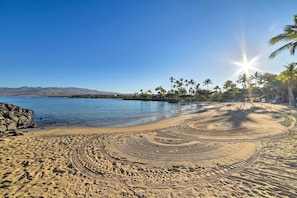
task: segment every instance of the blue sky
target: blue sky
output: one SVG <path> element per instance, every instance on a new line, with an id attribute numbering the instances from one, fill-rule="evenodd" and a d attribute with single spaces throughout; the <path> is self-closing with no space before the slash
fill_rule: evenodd
<path id="1" fill-rule="evenodd" d="M 77 87 L 125 93 L 133 93 L 141 90 L 153 90 L 160 85 L 167 89 L 171 88 L 169 77 L 189 79 L 193 79 L 201 84 L 208 77 L 214 82 L 212 86 L 221 85 L 227 80 L 237 80 L 238 76 L 234 75 L 240 68 L 231 61 L 242 61 L 242 51 L 246 52 L 248 60 L 258 56 L 255 66 L 262 72 L 278 73 L 284 69 L 283 65 L 295 60 L 296 56 L 288 56 L 289 52 L 284 52 L 272 60 L 268 58 L 269 54 L 278 47 L 269 45 L 269 39 L 282 32 L 285 25 L 293 24 L 293 15 L 296 14 L 297 0 L 140 0 L 26 0 L 0 0 L 0 87 L 38 86 L 43 87 Z"/>

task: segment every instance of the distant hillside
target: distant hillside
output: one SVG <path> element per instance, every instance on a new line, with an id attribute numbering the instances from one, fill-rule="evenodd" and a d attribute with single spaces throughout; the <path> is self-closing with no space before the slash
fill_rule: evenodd
<path id="1" fill-rule="evenodd" d="M 51 97 L 55 96 L 60 97 L 64 96 L 67 97 L 75 95 L 113 95 L 117 93 L 100 91 L 80 88 L 71 88 L 73 87 L 68 88 L 48 87 L 49 88 L 33 87 L 21 87 L 19 88 L 0 88 L 0 96 L 20 96 L 41 97 Z"/>

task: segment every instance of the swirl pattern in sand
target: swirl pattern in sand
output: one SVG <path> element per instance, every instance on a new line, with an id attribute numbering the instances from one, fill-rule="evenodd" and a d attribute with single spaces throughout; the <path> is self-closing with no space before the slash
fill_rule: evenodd
<path id="1" fill-rule="evenodd" d="M 173 182 L 184 183 L 194 183 L 199 182 L 199 179 L 209 179 L 219 175 L 227 175 L 228 173 L 247 166 L 255 160 L 261 148 L 261 141 L 283 137 L 289 133 L 285 127 L 273 128 L 274 133 L 272 135 L 269 128 L 258 128 L 255 134 L 255 128 L 251 127 L 249 123 L 237 123 L 244 119 L 247 122 L 256 122 L 246 116 L 250 113 L 262 113 L 263 108 L 252 108 L 246 111 L 239 109 L 231 113 L 222 106 L 214 115 L 214 111 L 208 118 L 187 120 L 182 126 L 172 127 L 158 130 L 139 133 L 123 133 L 110 135 L 94 135 L 72 152 L 71 158 L 73 163 L 76 168 L 88 176 L 107 181 L 116 178 L 135 184 L 144 183 L 144 185 L 172 185 Z M 264 117 L 257 117 L 257 122 L 267 122 L 267 113 Z M 227 126 L 214 128 L 214 126 L 221 126 L 224 124 Z M 289 117 L 285 117 L 280 120 L 285 121 Z M 280 119 L 280 117 L 275 117 L 275 119 Z M 226 122 L 230 119 L 232 122 Z"/>
<path id="2" fill-rule="evenodd" d="M 97 178 L 105 181 L 109 178 L 118 178 L 121 180 L 129 180 L 137 183 L 145 181 L 146 184 L 161 185 L 168 185 L 174 182 L 196 182 L 201 178 L 213 176 L 219 174 L 224 174 L 233 169 L 240 167 L 254 159 L 259 147 L 259 143 L 241 142 L 233 142 L 229 144 L 216 142 L 189 140 L 177 137 L 169 137 L 163 133 L 153 132 L 155 133 L 139 134 L 101 135 L 95 135 L 90 138 L 73 152 L 71 158 L 75 167 L 88 176 Z"/>
<path id="3" fill-rule="evenodd" d="M 73 197 L 218 197 L 297 197 L 297 172 L 296 166 L 297 152 L 296 148 L 297 135 L 294 118 L 289 109 L 282 106 L 270 106 L 263 104 L 234 104 L 217 104 L 200 114 L 187 115 L 176 124 L 171 124 L 167 121 L 165 126 L 160 124 L 130 128 L 104 129 L 73 129 L 69 131 L 53 131 L 46 134 L 38 133 L 27 136 L 22 136 L 0 140 L 0 172 L 2 177 L 0 195 L 4 197 L 42 196 Z"/>

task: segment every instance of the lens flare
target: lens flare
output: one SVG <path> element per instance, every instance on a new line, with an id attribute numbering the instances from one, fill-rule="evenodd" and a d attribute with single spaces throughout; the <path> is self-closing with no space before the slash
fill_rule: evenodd
<path id="1" fill-rule="evenodd" d="M 235 71 L 235 72 L 232 76 L 232 78 L 237 77 L 239 78 L 237 82 L 241 82 L 242 84 L 242 90 L 244 101 L 248 99 L 251 101 L 253 100 L 253 97 L 258 97 L 257 94 L 253 94 L 254 86 L 250 78 L 255 76 L 253 76 L 252 72 L 261 72 L 259 68 L 257 68 L 257 67 L 259 63 L 258 62 L 261 57 L 259 53 L 255 54 L 256 56 L 251 57 L 253 58 L 248 58 L 248 54 L 247 52 L 249 48 L 247 48 L 245 40 L 244 32 L 243 29 L 239 39 L 238 38 L 239 44 L 239 48 L 241 53 L 241 59 L 237 60 L 231 59 L 229 62 L 233 65 L 239 66 L 239 69 Z M 255 47 L 253 47 L 248 51 L 250 51 Z"/>
<path id="2" fill-rule="evenodd" d="M 242 55 L 242 61 L 233 61 L 232 59 L 231 63 L 235 65 L 240 66 L 240 69 L 233 75 L 237 75 L 241 73 L 244 73 L 248 75 L 249 73 L 249 71 L 258 71 L 258 68 L 256 67 L 257 63 L 258 58 L 259 60 L 259 56 L 256 56 L 254 57 L 250 60 L 247 59 L 247 56 L 245 52 L 243 52 Z"/>
<path id="3" fill-rule="evenodd" d="M 247 100 L 253 101 L 252 100 L 253 94 L 253 90 L 251 86 L 250 85 L 251 81 L 250 80 L 250 75 L 249 73 L 253 71 L 258 71 L 260 70 L 256 67 L 258 62 L 257 62 L 260 57 L 261 56 L 256 56 L 249 60 L 248 59 L 245 50 L 242 50 L 242 60 L 240 61 L 236 61 L 232 60 L 231 63 L 240 67 L 238 71 L 233 75 L 235 76 L 239 76 L 237 75 L 244 74 L 246 77 L 246 83 L 247 89 L 246 87 L 246 92 L 243 97 L 245 98 L 244 101 Z M 245 90 L 244 86 L 243 88 L 243 92 Z"/>

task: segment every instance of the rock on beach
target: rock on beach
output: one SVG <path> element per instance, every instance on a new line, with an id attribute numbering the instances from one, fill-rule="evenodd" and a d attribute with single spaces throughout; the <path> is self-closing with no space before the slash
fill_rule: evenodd
<path id="1" fill-rule="evenodd" d="M 15 105 L 9 104 L 0 103 L 0 133 L 5 133 L 9 131 L 13 131 L 18 129 L 22 129 L 30 127 L 33 127 L 32 121 L 34 117 L 34 112 L 33 110 L 25 109 Z"/>

